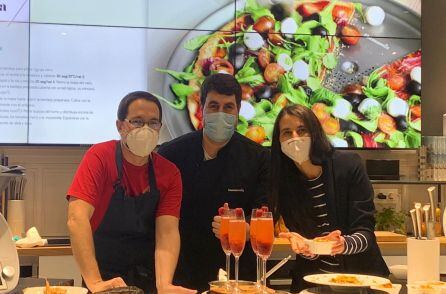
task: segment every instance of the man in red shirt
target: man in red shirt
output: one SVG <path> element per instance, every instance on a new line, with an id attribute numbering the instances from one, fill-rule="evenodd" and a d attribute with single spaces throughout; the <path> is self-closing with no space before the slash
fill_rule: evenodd
<path id="1" fill-rule="evenodd" d="M 80 268 L 84 281 L 91 292 L 103 291 L 108 289 L 130 285 L 139 287 L 146 293 L 154 293 L 156 288 L 159 293 L 197 293 L 195 291 L 172 285 L 172 279 L 176 267 L 180 245 L 178 226 L 182 193 L 182 185 L 180 173 L 174 164 L 153 151 L 157 144 L 162 115 L 160 102 L 148 92 L 131 92 L 121 100 L 118 110 L 116 125 L 121 137 L 120 141 L 110 141 L 93 145 L 86 153 L 77 171 L 67 194 L 69 200 L 68 215 L 68 226 L 70 233 L 73 253 Z"/>

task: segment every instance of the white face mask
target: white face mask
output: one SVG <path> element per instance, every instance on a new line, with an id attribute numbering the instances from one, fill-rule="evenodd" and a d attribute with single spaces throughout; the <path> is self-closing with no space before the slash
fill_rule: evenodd
<path id="1" fill-rule="evenodd" d="M 311 139 L 310 137 L 299 137 L 297 138 L 292 138 L 288 140 L 281 143 L 281 148 L 282 152 L 294 161 L 300 164 L 310 159 Z"/>
<path id="2" fill-rule="evenodd" d="M 126 137 L 126 144 L 129 150 L 134 154 L 141 157 L 145 157 L 149 155 L 155 148 L 158 142 L 158 132 L 152 129 L 147 126 L 142 126 L 144 127 L 134 129 L 129 132 Z"/>

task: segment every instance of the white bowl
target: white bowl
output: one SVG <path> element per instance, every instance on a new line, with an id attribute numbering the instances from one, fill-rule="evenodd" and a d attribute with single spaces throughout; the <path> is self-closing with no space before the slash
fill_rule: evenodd
<path id="1" fill-rule="evenodd" d="M 88 293 L 88 289 L 80 287 L 62 286 L 50 286 L 53 288 L 58 288 L 65 289 L 67 294 L 86 294 Z M 28 287 L 30 288 L 25 288 L 23 291 L 24 294 L 44 294 L 45 292 L 45 287 Z"/>
<path id="2" fill-rule="evenodd" d="M 393 265 L 389 267 L 389 269 L 390 271 L 396 279 L 402 280 L 407 279 L 407 265 Z"/>
<path id="3" fill-rule="evenodd" d="M 314 240 L 305 240 L 305 244 L 309 247 L 309 251 L 313 254 L 320 255 L 331 255 L 332 253 L 332 248 L 335 243 L 335 241 L 317 241 L 313 239 Z"/>

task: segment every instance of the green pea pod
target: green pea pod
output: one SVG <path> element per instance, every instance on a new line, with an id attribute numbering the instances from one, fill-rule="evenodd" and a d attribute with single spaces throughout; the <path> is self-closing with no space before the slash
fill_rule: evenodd
<path id="1" fill-rule="evenodd" d="M 173 108 L 178 109 L 176 110 L 181 110 L 185 109 L 187 97 L 185 96 L 180 96 L 173 102 L 172 102 L 161 96 L 156 94 L 152 94 L 160 100 L 164 102 Z"/>
<path id="2" fill-rule="evenodd" d="M 361 135 L 357 133 L 352 131 L 348 131 L 347 133 L 346 131 L 346 137 L 351 137 L 353 140 L 354 146 L 358 148 L 362 148 L 364 143 Z"/>
<path id="3" fill-rule="evenodd" d="M 378 127 L 378 119 L 374 120 L 366 121 L 368 120 L 359 120 L 358 118 L 352 117 L 351 116 L 351 120 L 362 127 L 371 132 L 375 132 Z"/>
<path id="4" fill-rule="evenodd" d="M 237 132 L 243 135 L 245 135 L 248 129 L 248 122 L 243 116 L 239 116 L 239 121 L 237 125 Z"/>

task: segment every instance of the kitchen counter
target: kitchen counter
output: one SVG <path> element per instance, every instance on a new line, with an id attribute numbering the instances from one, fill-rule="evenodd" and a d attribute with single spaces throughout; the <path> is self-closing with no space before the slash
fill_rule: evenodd
<path id="1" fill-rule="evenodd" d="M 22 248 L 18 248 L 18 253 L 21 259 L 26 258 L 33 258 L 37 257 L 39 273 L 42 276 L 62 278 L 75 278 L 75 285 L 79 286 L 81 281 L 80 274 L 77 269 L 76 263 L 72 254 L 71 246 L 63 245 L 65 246 L 53 246 L 30 248 L 26 249 Z M 406 264 L 407 247 L 406 242 L 406 236 L 385 232 L 375 232 L 381 252 L 388 266 L 398 264 Z M 294 254 L 287 239 L 281 238 L 276 238 L 274 244 L 273 252 L 269 260 L 280 260 L 291 254 L 294 260 Z M 441 247 L 441 272 L 446 274 L 446 237 L 440 237 Z M 69 271 L 62 275 L 61 268 Z"/>
<path id="2" fill-rule="evenodd" d="M 72 253 L 71 246 L 65 245 L 67 246 L 45 246 L 41 247 L 25 248 L 17 248 L 18 254 L 20 256 L 67 256 L 72 255 Z"/>
<path id="3" fill-rule="evenodd" d="M 406 255 L 407 248 L 406 241 L 406 236 L 387 232 L 375 232 L 379 246 L 383 255 L 388 256 L 402 256 Z M 17 248 L 19 256 L 63 256 L 72 255 L 71 246 L 49 246 L 45 247 L 25 248 Z M 276 238 L 274 243 L 273 256 L 276 257 L 286 256 L 292 253 L 288 240 L 283 238 Z M 441 247 L 441 255 L 446 255 L 446 237 L 440 237 Z"/>
<path id="4" fill-rule="evenodd" d="M 385 240 L 381 240 L 377 235 L 378 245 L 383 256 L 407 256 L 407 250 L 406 237 L 402 238 L 397 236 L 394 240 L 389 239 Z M 286 256 L 292 253 L 290 247 L 289 243 L 287 239 L 280 238 L 276 238 L 274 245 L 273 252 L 274 256 Z M 446 237 L 440 237 L 440 255 L 446 255 Z"/>
<path id="5" fill-rule="evenodd" d="M 47 247 L 42 247 L 23 249 L 18 248 L 18 253 L 21 259 L 26 258 L 37 258 L 38 262 L 38 271 L 41 276 L 64 278 L 75 278 L 75 285 L 79 286 L 81 281 L 80 273 L 76 265 L 70 246 L 49 246 Z M 407 264 L 406 257 L 407 253 L 406 236 L 402 235 L 398 235 L 375 232 L 377 236 L 378 244 L 385 261 L 389 266 L 397 264 Z M 270 260 L 281 260 L 291 254 L 294 260 L 294 254 L 287 239 L 281 238 L 275 238 L 273 251 Z M 440 271 L 446 274 L 446 237 L 440 237 L 441 244 Z M 61 273 L 61 268 L 68 272 Z"/>

